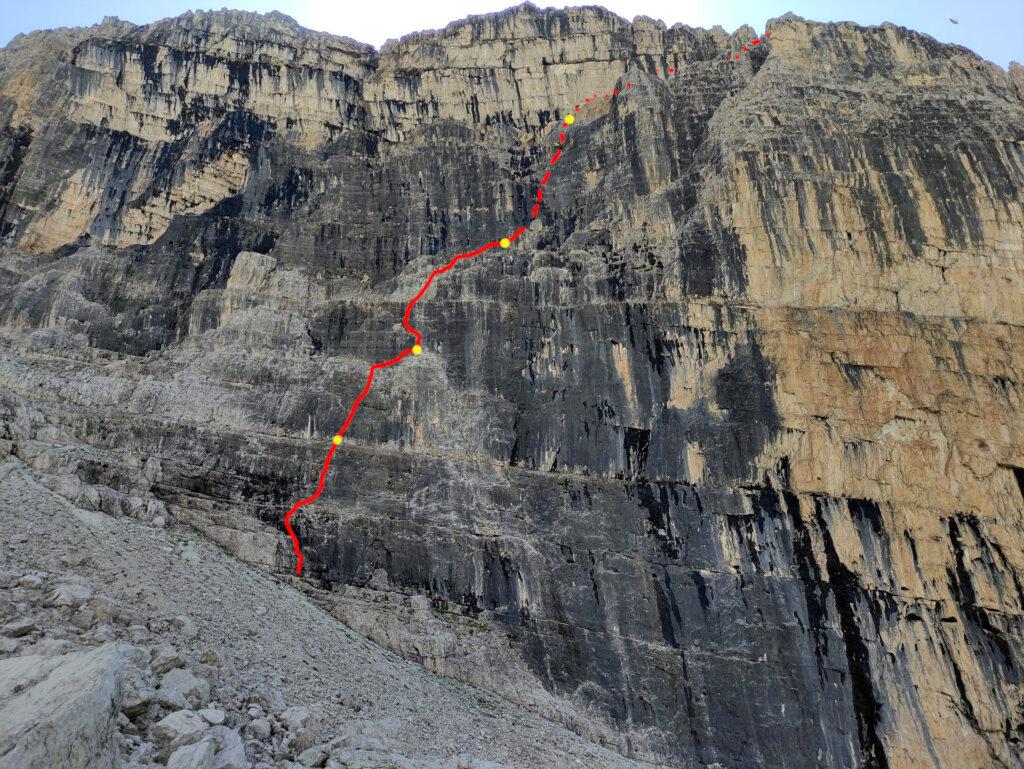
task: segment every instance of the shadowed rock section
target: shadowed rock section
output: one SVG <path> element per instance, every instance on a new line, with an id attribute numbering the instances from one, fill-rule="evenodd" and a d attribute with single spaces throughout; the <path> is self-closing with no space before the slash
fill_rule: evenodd
<path id="1" fill-rule="evenodd" d="M 626 21 L 597 8 L 545 11 L 527 5 L 405 38 L 380 49 L 303 29 L 281 14 L 197 13 L 139 28 L 119 21 L 16 38 L 0 55 L 0 444 L 64 497 L 106 513 L 189 523 L 240 558 L 286 574 L 293 564 L 279 521 L 290 503 L 313 489 L 326 446 L 373 363 L 407 344 L 398 324 L 406 302 L 434 266 L 526 223 L 563 114 L 587 95 L 632 82 L 628 96 L 596 106 L 577 123 L 537 220 L 513 248 L 458 266 L 416 308 L 425 354 L 379 376 L 333 465 L 324 496 L 297 518 L 308 570 L 337 618 L 431 669 L 495 691 L 630 756 L 689 767 L 1014 767 L 1023 760 L 1024 434 L 1021 417 L 1024 304 L 1024 80 L 958 48 L 892 25 L 813 24 L 791 15 L 769 22 L 770 42 L 739 62 L 724 57 L 757 34 Z"/>

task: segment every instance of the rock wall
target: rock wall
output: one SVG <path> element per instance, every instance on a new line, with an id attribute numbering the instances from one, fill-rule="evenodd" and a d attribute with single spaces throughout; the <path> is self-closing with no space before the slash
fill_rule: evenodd
<path id="1" fill-rule="evenodd" d="M 332 468 L 323 498 L 298 517 L 309 577 L 372 608 L 338 610 L 350 624 L 437 670 L 490 688 L 583 731 L 611 727 L 620 752 L 685 765 L 792 767 L 1016 767 L 1023 761 L 1024 449 L 1021 409 L 1024 241 L 1024 79 L 905 28 L 811 23 L 790 15 L 770 22 L 771 42 L 737 63 L 724 57 L 755 35 L 622 20 L 596 8 L 546 12 L 527 5 L 373 48 L 304 30 L 280 14 L 198 13 L 140 28 L 118 22 L 18 38 L 0 54 L 0 280 L 2 444 L 79 505 L 191 523 L 242 558 L 284 571 L 292 565 L 279 522 L 289 504 L 313 488 L 326 445 L 374 362 L 407 346 L 397 324 L 406 302 L 434 266 L 524 223 L 564 112 L 582 96 L 630 80 L 630 96 L 597 107 L 576 126 L 539 218 L 513 248 L 459 266 L 416 308 L 425 354 L 379 376 Z M 438 615 L 463 641 L 428 642 L 387 617 L 395 600 Z M 510 653 L 465 652 L 481 635 Z"/>

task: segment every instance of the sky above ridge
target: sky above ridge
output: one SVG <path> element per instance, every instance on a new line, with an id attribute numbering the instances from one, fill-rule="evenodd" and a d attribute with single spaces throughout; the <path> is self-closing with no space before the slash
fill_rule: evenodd
<path id="1" fill-rule="evenodd" d="M 962 44 L 1005 69 L 1011 59 L 1024 63 L 1024 0 L 791 0 L 610 0 L 603 2 L 555 3 L 533 0 L 538 7 L 600 4 L 629 20 L 640 14 L 660 19 L 669 25 L 679 22 L 700 28 L 720 25 L 730 32 L 746 23 L 761 32 L 767 20 L 790 11 L 817 21 L 854 21 L 865 25 L 888 21 L 932 35 L 941 42 Z M 277 10 L 294 17 L 302 26 L 349 37 L 378 47 L 386 41 L 420 30 L 440 28 L 467 15 L 492 12 L 517 4 L 514 0 L 392 0 L 378 3 L 326 2 L 311 0 L 240 0 L 229 7 L 262 12 Z M 147 23 L 196 8 L 209 9 L 217 6 L 181 0 L 150 0 L 144 4 L 133 0 L 36 0 L 32 2 L 4 0 L 0 18 L 0 46 L 7 44 L 16 34 L 63 26 L 86 26 L 100 22 L 104 16 L 116 16 L 135 23 Z"/>

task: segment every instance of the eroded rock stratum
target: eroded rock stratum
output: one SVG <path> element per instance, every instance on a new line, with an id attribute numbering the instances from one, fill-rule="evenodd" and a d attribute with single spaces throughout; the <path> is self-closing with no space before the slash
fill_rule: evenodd
<path id="1" fill-rule="evenodd" d="M 381 375 L 335 459 L 323 498 L 298 518 L 310 579 L 338 619 L 433 670 L 487 688 L 628 756 L 688 767 L 1019 767 L 1023 759 L 1024 398 L 1024 76 L 902 28 L 810 23 L 791 15 L 770 22 L 771 43 L 738 63 L 723 54 L 754 35 L 623 20 L 596 8 L 545 12 L 528 5 L 374 48 L 302 29 L 282 15 L 193 14 L 141 28 L 120 22 L 20 37 L 0 53 L 0 447 L 51 489 L 80 507 L 193 526 L 238 557 L 286 576 L 293 562 L 279 523 L 289 504 L 312 490 L 324 451 L 372 363 L 408 346 L 398 324 L 404 304 L 433 267 L 525 223 L 563 114 L 587 94 L 631 81 L 630 97 L 600 105 L 576 125 L 539 219 L 511 250 L 490 253 L 449 273 L 416 309 L 425 354 Z"/>

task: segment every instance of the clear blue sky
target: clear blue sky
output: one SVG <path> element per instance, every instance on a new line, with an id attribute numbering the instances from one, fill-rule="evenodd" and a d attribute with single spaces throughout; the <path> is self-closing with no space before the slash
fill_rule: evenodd
<path id="1" fill-rule="evenodd" d="M 730 32 L 745 23 L 760 31 L 766 20 L 790 10 L 806 18 L 822 21 L 852 20 L 866 25 L 890 21 L 931 35 L 941 41 L 962 44 L 1005 68 L 1011 59 L 1024 62 L 1024 0 L 610 0 L 596 3 L 592 1 L 577 4 L 600 4 L 630 20 L 638 13 L 662 19 L 670 25 L 677 22 L 706 27 L 720 24 Z M 357 3 L 350 0 L 239 0 L 230 7 L 258 11 L 278 10 L 294 17 L 304 26 L 347 36 L 378 46 L 385 41 L 417 30 L 435 28 L 470 14 L 498 10 L 516 4 L 515 0 L 383 0 Z M 194 8 L 218 7 L 195 0 L 153 0 L 143 3 L 132 0 L 2 0 L 0 15 L 0 45 L 4 45 L 17 33 L 62 26 L 85 26 L 99 22 L 106 14 L 137 23 L 146 23 Z M 563 7 L 568 4 L 535 0 L 535 5 Z M 951 16 L 960 22 L 956 26 L 949 21 Z"/>

